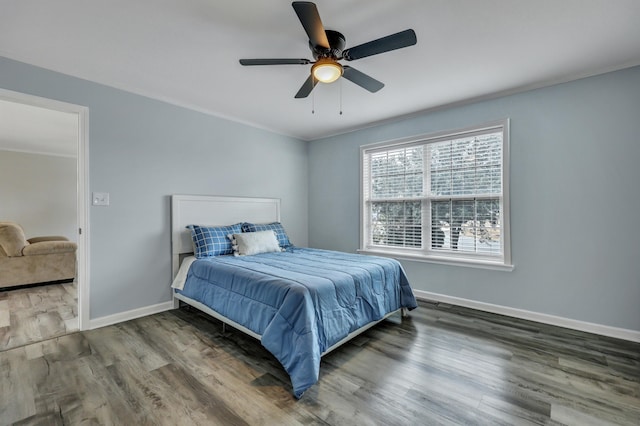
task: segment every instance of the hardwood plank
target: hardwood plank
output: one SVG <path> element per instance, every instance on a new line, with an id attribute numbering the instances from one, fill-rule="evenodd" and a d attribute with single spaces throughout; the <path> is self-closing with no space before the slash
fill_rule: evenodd
<path id="1" fill-rule="evenodd" d="M 0 419 L 8 424 L 36 414 L 36 409 L 34 401 L 34 395 L 29 373 L 25 350 L 21 348 L 11 352 L 0 358 L 0 394 L 4 403 L 0 407 Z"/>
<path id="2" fill-rule="evenodd" d="M 4 299 L 5 300 L 0 300 L 0 328 L 10 326 L 10 317 L 9 304 L 8 300 Z"/>
<path id="3" fill-rule="evenodd" d="M 423 303 L 398 325 L 385 321 L 322 359 L 319 381 L 298 400 L 293 398 L 288 377 L 275 358 L 254 339 L 232 329 L 223 332 L 220 322 L 189 309 L 166 312 L 87 332 L 79 332 L 0 352 L 0 424 L 138 424 L 143 425 L 276 424 L 281 425 L 316 424 L 343 425 L 415 424 L 558 425 L 562 424 L 635 425 L 640 423 L 640 344 L 434 303 Z"/>
<path id="4" fill-rule="evenodd" d="M 624 424 L 627 422 L 621 423 L 609 421 L 601 418 L 598 418 L 580 411 L 560 405 L 554 405 L 552 409 L 552 419 L 563 424 L 572 424 L 584 426 L 610 426 Z M 627 423 L 636 425 L 639 423 Z"/>
<path id="5" fill-rule="evenodd" d="M 36 316 L 40 334 L 42 336 L 58 336 L 64 334 L 66 330 L 65 324 L 58 312 L 54 311 L 55 312 L 44 312 L 37 315 Z"/>
<path id="6" fill-rule="evenodd" d="M 27 309 L 32 308 L 31 302 L 27 292 L 24 290 L 11 290 L 4 293 L 11 296 L 8 300 L 9 304 L 9 309 L 13 311 Z"/>
<path id="7" fill-rule="evenodd" d="M 61 284 L 53 284 L 17 289 L 12 289 L 0 292 L 0 351 L 64 335 L 78 330 L 76 282 Z"/>
<path id="8" fill-rule="evenodd" d="M 10 347 L 18 347 L 33 342 L 44 340 L 40 332 L 37 316 L 29 316 L 22 312 L 10 312 L 10 319 L 11 325 L 9 328 L 10 333 L 7 345 Z"/>

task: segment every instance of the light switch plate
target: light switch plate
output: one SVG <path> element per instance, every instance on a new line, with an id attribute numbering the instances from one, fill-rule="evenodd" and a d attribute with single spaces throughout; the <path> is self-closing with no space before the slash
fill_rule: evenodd
<path id="1" fill-rule="evenodd" d="M 109 193 L 103 192 L 93 192 L 92 195 L 92 204 L 95 206 L 108 206 L 109 204 Z"/>

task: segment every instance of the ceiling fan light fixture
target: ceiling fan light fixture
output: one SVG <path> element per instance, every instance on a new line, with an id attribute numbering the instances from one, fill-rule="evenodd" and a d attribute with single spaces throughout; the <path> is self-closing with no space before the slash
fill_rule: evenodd
<path id="1" fill-rule="evenodd" d="M 408 29 L 355 46 L 349 48 L 345 50 L 346 40 L 343 34 L 337 31 L 324 29 L 316 4 L 310 1 L 293 1 L 292 6 L 308 37 L 308 45 L 315 60 L 290 58 L 240 59 L 240 64 L 244 66 L 263 65 L 304 65 L 313 64 L 306 80 L 295 95 L 295 99 L 306 98 L 313 91 L 318 82 L 331 83 L 342 77 L 370 92 L 375 93 L 384 87 L 383 83 L 348 65 L 341 65 L 338 61 L 351 61 L 411 46 L 418 42 L 414 29 Z"/>
<path id="2" fill-rule="evenodd" d="M 334 60 L 325 58 L 323 59 L 319 59 L 312 67 L 312 75 L 319 81 L 323 83 L 331 83 L 337 80 L 343 73 L 343 66 Z"/>

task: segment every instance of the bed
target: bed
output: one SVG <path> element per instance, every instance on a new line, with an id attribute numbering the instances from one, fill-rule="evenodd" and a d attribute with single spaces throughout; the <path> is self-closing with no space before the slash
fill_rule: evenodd
<path id="1" fill-rule="evenodd" d="M 172 199 L 172 222 L 173 290 L 175 307 L 182 301 L 259 340 L 278 360 L 290 376 L 295 398 L 300 398 L 305 391 L 319 380 L 320 357 L 393 314 L 415 308 L 417 304 L 405 274 L 398 262 L 387 258 L 290 246 L 282 238 L 281 232 L 263 231 L 250 234 L 236 234 L 237 238 L 262 236 L 273 239 L 278 249 L 244 256 L 224 255 L 201 258 L 195 258 L 191 231 L 186 226 L 219 227 L 234 224 L 280 224 L 280 203 L 279 199 L 175 195 Z M 196 252 L 200 254 L 200 247 L 196 244 Z"/>

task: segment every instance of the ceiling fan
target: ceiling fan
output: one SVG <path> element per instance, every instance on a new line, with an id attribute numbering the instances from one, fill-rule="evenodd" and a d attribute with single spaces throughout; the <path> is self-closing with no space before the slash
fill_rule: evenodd
<path id="1" fill-rule="evenodd" d="M 383 88 L 383 83 L 347 65 L 340 65 L 339 60 L 351 61 L 370 56 L 406 47 L 416 44 L 417 40 L 415 32 L 411 29 L 406 30 L 353 47 L 344 50 L 346 38 L 338 31 L 325 30 L 321 21 L 316 5 L 312 2 L 294 1 L 292 5 L 299 19 L 309 38 L 309 46 L 315 61 L 307 59 L 285 59 L 281 58 L 267 59 L 240 59 L 240 64 L 245 66 L 264 65 L 305 65 L 312 64 L 310 75 L 296 94 L 294 98 L 305 98 L 310 94 L 318 82 L 329 83 L 336 81 L 341 76 L 373 93 Z"/>

